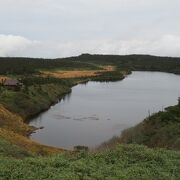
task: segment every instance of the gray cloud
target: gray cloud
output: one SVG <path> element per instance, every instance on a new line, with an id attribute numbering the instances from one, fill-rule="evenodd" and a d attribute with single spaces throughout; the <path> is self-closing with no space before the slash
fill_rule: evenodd
<path id="1" fill-rule="evenodd" d="M 50 57 L 48 58 L 64 57 L 74 55 L 78 55 L 82 53 L 103 54 L 120 54 L 124 55 L 129 54 L 149 54 L 165 56 L 180 56 L 180 36 L 168 35 L 163 36 L 158 39 L 140 39 L 118 40 L 109 39 L 93 40 L 87 40 L 64 42 L 63 43 L 57 42 L 43 42 L 32 40 L 22 37 L 18 36 L 6 35 L 0 35 L 0 56 L 17 56 L 40 57 Z"/>
<path id="2" fill-rule="evenodd" d="M 60 0 L 1 0 L 0 3 L 0 56 L 13 56 L 54 57 L 75 55 L 86 52 L 93 53 L 116 54 L 142 53 L 159 55 L 180 56 L 179 49 L 180 25 L 179 21 L 180 17 L 180 13 L 179 9 L 180 5 L 180 0 Z"/>
<path id="3" fill-rule="evenodd" d="M 19 36 L 8 35 L 4 35 L 0 34 L 0 56 L 14 56 L 19 55 L 17 56 L 25 55 L 24 52 L 32 48 L 38 47 L 40 43 L 36 41 L 32 41 L 26 38 Z"/>

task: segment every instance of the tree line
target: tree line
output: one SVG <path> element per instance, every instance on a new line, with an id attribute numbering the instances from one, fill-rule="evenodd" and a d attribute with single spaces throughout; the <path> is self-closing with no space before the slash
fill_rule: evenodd
<path id="1" fill-rule="evenodd" d="M 180 58 L 164 57 L 153 56 L 145 55 L 128 55 L 124 56 L 116 55 L 98 55 L 82 54 L 82 55 L 75 57 L 64 58 L 54 59 L 49 59 L 27 58 L 0 58 L 0 74 L 28 74 L 37 73 L 41 70 L 49 70 L 53 69 L 70 70 L 93 69 L 99 69 L 99 65 L 111 65 L 115 66 L 120 70 L 126 70 L 155 71 L 170 72 L 180 74 Z"/>

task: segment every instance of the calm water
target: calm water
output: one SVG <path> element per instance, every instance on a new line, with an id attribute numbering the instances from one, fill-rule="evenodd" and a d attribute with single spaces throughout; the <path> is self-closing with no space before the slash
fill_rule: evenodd
<path id="1" fill-rule="evenodd" d="M 123 81 L 107 83 L 91 82 L 73 87 L 72 93 L 68 95 L 56 105 L 51 107 L 47 112 L 43 113 L 38 117 L 32 120 L 30 124 L 39 127 L 43 126 L 45 128 L 38 131 L 32 135 L 32 138 L 41 143 L 57 147 L 72 148 L 76 145 L 85 145 L 93 147 L 109 139 L 115 135 L 119 135 L 125 129 L 135 125 L 143 120 L 149 113 L 153 113 L 163 109 L 165 107 L 177 104 L 177 100 L 180 95 L 180 76 L 166 73 L 152 72 L 133 72 L 133 73 L 123 80 Z"/>

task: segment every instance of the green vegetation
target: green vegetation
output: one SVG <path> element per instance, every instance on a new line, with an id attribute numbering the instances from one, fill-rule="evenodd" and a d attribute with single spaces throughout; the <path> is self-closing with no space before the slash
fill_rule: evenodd
<path id="1" fill-rule="evenodd" d="M 11 143 L 4 139 L 0 138 L 0 160 L 3 157 L 10 158 L 14 158 L 21 159 L 27 157 L 33 157 L 32 154 L 28 153 L 25 149 L 19 147 Z M 0 177 L 1 179 L 1 175 Z"/>
<path id="2" fill-rule="evenodd" d="M 127 143 L 133 143 L 142 144 L 146 145 L 150 147 L 161 147 L 171 149 L 175 149 L 180 150 L 180 105 L 176 105 L 178 106 L 174 106 L 166 108 L 165 112 L 159 112 L 147 118 L 141 123 L 132 128 L 128 129 L 123 132 L 121 137 L 120 142 Z"/>
<path id="3" fill-rule="evenodd" d="M 19 90 L 15 90 L 7 88 L 2 86 L 0 89 L 0 139 L 7 143 L 2 143 L 2 148 L 5 149 L 9 148 L 13 150 L 17 148 L 18 153 L 22 149 L 27 153 L 21 153 L 24 154 L 48 155 L 50 154 L 59 153 L 63 151 L 62 149 L 45 146 L 37 143 L 28 138 L 31 133 L 37 129 L 32 127 L 25 123 L 28 120 L 32 117 L 42 112 L 43 111 L 48 109 L 51 105 L 55 103 L 60 99 L 67 93 L 71 91 L 71 87 L 78 81 L 76 80 L 66 80 L 66 81 L 49 77 L 40 77 L 31 75 L 27 77 L 21 76 L 21 81 L 23 82 L 23 86 Z M 20 155 L 14 155 L 16 157 Z M 14 153 L 16 154 L 16 150 Z"/>
<path id="4" fill-rule="evenodd" d="M 0 70 L 0 74 L 14 74 L 18 75 L 27 74 L 38 73 L 40 69 L 41 70 L 51 70 L 55 69 L 64 70 L 84 70 L 84 69 L 88 70 L 101 69 L 95 65 L 91 63 L 83 62 L 79 62 L 77 58 L 69 58 L 68 62 L 67 59 L 43 59 L 23 58 L 0 58 L 0 65 L 1 63 Z"/>
<path id="5" fill-rule="evenodd" d="M 9 110 L 18 114 L 24 119 L 28 119 L 33 116 L 40 113 L 41 112 L 48 109 L 50 105 L 56 102 L 62 97 L 64 96 L 64 94 L 71 91 L 71 88 L 74 83 L 53 78 L 49 78 L 29 77 L 31 78 L 26 78 L 21 81 L 24 83 L 24 87 L 22 87 L 20 91 L 17 91 L 9 90 L 5 88 L 1 88 L 0 99 L 1 104 Z"/>
<path id="6" fill-rule="evenodd" d="M 124 79 L 124 74 L 120 71 L 113 71 L 111 72 L 105 72 L 100 74 L 100 75 L 93 77 L 90 78 L 91 82 L 92 81 L 107 82 L 112 81 L 110 82 L 114 81 L 118 81 Z"/>
<path id="7" fill-rule="evenodd" d="M 75 57 L 64 58 L 58 59 L 44 59 L 22 58 L 0 58 L 0 74 L 27 74 L 38 73 L 39 70 L 46 69 L 51 70 L 55 69 L 66 70 L 80 70 L 88 69 L 92 70 L 101 68 L 97 65 L 111 65 L 116 67 L 121 70 L 129 70 L 156 71 L 169 72 L 173 73 L 180 74 L 180 58 L 162 57 L 153 56 L 145 55 L 129 55 L 125 56 L 113 55 L 97 55 L 83 54 L 83 55 Z"/>
<path id="8" fill-rule="evenodd" d="M 26 156 L 30 154 L 43 155 L 47 155 L 61 152 L 65 150 L 63 150 L 59 148 L 55 148 L 42 145 L 29 139 L 28 137 L 36 128 L 32 127 L 25 123 L 23 119 L 18 115 L 9 111 L 1 105 L 0 106 L 0 155 L 3 156 L 13 157 L 17 158 L 21 158 Z M 21 153 L 22 151 L 22 155 L 20 155 Z"/>
<path id="9" fill-rule="evenodd" d="M 167 72 L 171 73 L 180 74 L 180 58 L 164 57 L 153 56 L 145 55 L 129 55 L 125 56 L 113 55 L 95 55 L 85 54 L 78 57 L 77 58 L 80 62 L 84 62 L 102 65 L 111 65 L 116 67 L 118 69 L 116 70 L 140 71 L 156 71 Z"/>
<path id="10" fill-rule="evenodd" d="M 180 156 L 180 152 L 163 150 L 164 149 L 159 149 L 155 150 L 146 148 L 145 146 L 131 145 L 119 145 L 112 150 L 105 150 L 101 152 L 93 153 L 87 153 L 83 152 L 72 155 L 73 154 L 62 154 L 45 158 L 29 158 L 22 160 L 14 160 L 0 157 L 0 179 L 5 180 L 32 180 L 36 179 L 41 180 L 49 179 L 54 180 L 65 179 L 80 179 L 90 179 L 88 180 L 100 179 L 98 180 L 105 179 L 109 180 L 112 179 L 171 179 L 176 180 L 180 179 L 180 162 L 179 160 Z"/>
<path id="11" fill-rule="evenodd" d="M 3 129 L 14 132 L 15 133 L 17 133 L 21 135 L 27 136 L 33 132 L 36 128 L 31 127 L 24 123 L 22 118 L 18 115 L 14 113 L 11 112 L 5 108 L 1 105 L 0 106 L 0 137 L 2 134 L 1 129 Z"/>
<path id="12" fill-rule="evenodd" d="M 57 179 L 128 179 L 180 179 L 180 106 L 169 107 L 163 112 L 159 112 L 147 118 L 141 123 L 134 127 L 124 131 L 121 137 L 115 137 L 109 142 L 104 144 L 95 152 L 79 151 L 81 152 L 65 152 L 61 149 L 45 146 L 31 140 L 27 137 L 36 129 L 27 125 L 25 121 L 45 110 L 62 98 L 67 93 L 71 92 L 71 87 L 81 82 L 94 81 L 114 81 L 121 80 L 133 70 L 146 71 L 155 71 L 168 72 L 180 74 L 180 58 L 160 57 L 141 55 L 118 56 L 108 55 L 95 55 L 83 54 L 82 56 L 58 59 L 8 58 L 0 58 L 0 74 L 20 79 L 23 84 L 21 88 L 17 90 L 9 89 L 0 85 L 0 180 L 12 180 Z M 104 70 L 101 66 L 110 66 L 115 68 L 111 71 L 99 71 L 96 76 L 64 79 L 56 78 L 41 74 L 42 69 L 52 72 L 56 70 Z M 116 145 L 119 143 L 125 143 L 122 145 Z M 155 149 L 147 148 L 145 145 Z M 112 148 L 107 149 L 108 146 Z"/>

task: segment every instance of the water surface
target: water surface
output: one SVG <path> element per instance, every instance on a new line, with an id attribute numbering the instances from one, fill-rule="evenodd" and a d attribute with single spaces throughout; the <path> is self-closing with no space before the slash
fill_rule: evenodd
<path id="1" fill-rule="evenodd" d="M 32 135 L 32 138 L 43 144 L 71 149 L 76 145 L 84 145 L 93 147 L 111 138 L 115 135 L 119 135 L 125 129 L 133 126 L 142 121 L 148 115 L 163 109 L 168 106 L 177 104 L 177 100 L 180 95 L 180 76 L 168 73 L 152 72 L 134 72 L 122 81 L 106 83 L 94 82 L 90 82 L 86 84 L 81 84 L 72 88 L 72 93 L 68 95 L 56 105 L 51 107 L 47 112 L 43 113 L 39 116 L 31 121 L 30 124 L 39 127 L 43 126 L 45 128 L 38 131 Z"/>

